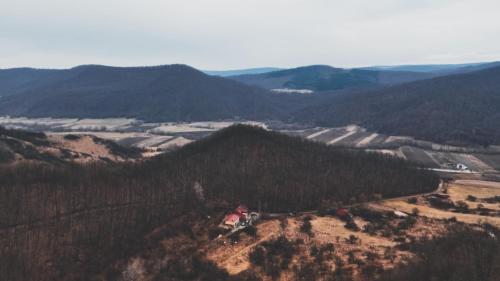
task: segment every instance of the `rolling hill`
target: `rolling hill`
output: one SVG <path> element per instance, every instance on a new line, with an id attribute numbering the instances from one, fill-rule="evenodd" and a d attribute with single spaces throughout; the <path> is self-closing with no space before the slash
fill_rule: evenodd
<path id="1" fill-rule="evenodd" d="M 181 121 L 200 120 L 212 120 L 233 118 L 257 119 L 270 118 L 281 115 L 283 110 L 276 102 L 282 103 L 285 98 L 261 89 L 219 77 L 210 76 L 185 65 L 172 65 L 152 67 L 113 67 L 93 65 L 87 65 L 65 70 L 42 70 L 24 69 L 0 71 L 0 77 L 9 82 L 0 89 L 4 93 L 0 101 L 0 115 L 36 117 L 92 117 L 96 118 L 121 116 L 134 117 L 145 120 Z"/>
<path id="2" fill-rule="evenodd" d="M 256 209 L 259 204 L 263 211 L 287 212 L 291 210 L 307 210 L 342 202 L 352 202 L 424 192 L 434 190 L 438 184 L 438 177 L 430 171 L 416 169 L 414 165 L 406 161 L 382 155 L 336 149 L 325 145 L 283 135 L 258 128 L 239 125 L 224 129 L 205 139 L 150 160 L 136 163 L 76 166 L 35 166 L 0 167 L 0 234 L 0 265 L 0 274 L 6 280 L 93 280 L 100 270 L 117 259 L 126 257 L 142 246 L 143 236 L 156 227 L 190 215 L 217 215 L 220 210 L 243 202 Z M 184 228 L 169 227 L 173 234 L 187 229 L 184 222 Z"/>
<path id="3" fill-rule="evenodd" d="M 298 89 L 307 89 L 315 91 L 329 91 L 358 88 L 370 88 L 383 86 L 418 80 L 433 77 L 433 74 L 412 72 L 371 70 L 357 69 L 348 69 L 336 68 L 324 65 L 314 65 L 260 74 L 235 76 L 229 77 L 235 80 L 244 83 L 261 87 L 267 89 L 279 89 L 283 88 Z"/>
<path id="4" fill-rule="evenodd" d="M 346 95 L 339 95 L 314 106 L 308 106 L 294 116 L 299 120 L 316 122 L 318 124 L 333 126 L 342 125 L 353 123 L 388 134 L 407 135 L 422 139 L 444 143 L 459 144 L 474 144 L 479 145 L 500 144 L 500 92 L 500 66 L 480 71 L 462 74 L 453 75 L 403 84 L 375 91 Z"/>

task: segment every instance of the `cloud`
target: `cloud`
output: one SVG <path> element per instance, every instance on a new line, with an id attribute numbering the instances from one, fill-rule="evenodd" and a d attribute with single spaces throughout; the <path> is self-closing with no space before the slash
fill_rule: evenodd
<path id="1" fill-rule="evenodd" d="M 424 63 L 460 63 L 482 58 L 495 59 L 500 52 L 500 25 L 496 14 L 500 7 L 500 2 L 491 0 L 472 1 L 458 0 L 424 1 L 404 0 L 353 0 L 349 1 L 331 0 L 147 0 L 140 1 L 122 0 L 92 0 L 80 1 L 46 0 L 18 0 L 14 1 L 0 0 L 0 49 L 2 56 L 0 67 L 26 66 L 47 67 L 67 67 L 87 63 L 96 63 L 118 65 L 139 65 L 185 63 L 207 69 L 221 69 L 264 66 L 277 66 L 286 67 L 318 63 L 340 66 L 355 66 L 381 64 Z M 439 54 L 456 54 L 447 57 Z"/>

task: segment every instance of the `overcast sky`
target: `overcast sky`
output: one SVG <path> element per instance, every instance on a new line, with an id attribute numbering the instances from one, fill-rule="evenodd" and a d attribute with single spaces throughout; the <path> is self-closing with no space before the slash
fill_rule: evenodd
<path id="1" fill-rule="evenodd" d="M 380 65 L 438 63 L 457 63 L 500 60 L 500 1 L 495 0 L 264 0 L 66 0 L 0 0 L 0 68 L 24 66 L 62 68 L 83 64 L 101 64 L 122 66 L 185 63 L 201 69 L 231 69 L 266 66 L 289 67 L 314 64 L 325 64 L 344 67 Z"/>

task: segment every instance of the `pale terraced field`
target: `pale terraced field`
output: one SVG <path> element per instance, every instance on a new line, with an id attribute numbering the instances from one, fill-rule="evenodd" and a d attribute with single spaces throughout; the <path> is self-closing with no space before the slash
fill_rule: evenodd
<path id="1" fill-rule="evenodd" d="M 375 133 L 373 133 L 368 136 L 362 139 L 358 142 L 356 146 L 361 147 L 369 145 L 369 144 L 379 136 L 379 134 Z"/>
<path id="2" fill-rule="evenodd" d="M 157 123 L 147 123 L 140 120 L 123 118 L 89 119 L 59 118 L 20 118 L 0 117 L 0 126 L 28 130 L 40 130 L 54 134 L 83 134 L 92 135 L 117 142 L 122 145 L 140 147 L 156 152 L 176 146 L 180 146 L 207 136 L 216 131 L 238 123 L 269 128 L 264 122 L 248 121 L 237 122 L 229 121 L 182 122 L 178 123 L 169 122 Z M 291 124 L 274 126 L 277 131 L 294 136 L 299 136 L 313 141 L 320 142 L 330 145 L 357 148 L 390 154 L 412 161 L 420 163 L 429 168 L 453 170 L 457 163 L 463 163 L 476 173 L 497 174 L 500 169 L 500 147 L 493 148 L 489 151 L 478 153 L 456 153 L 437 151 L 441 149 L 458 149 L 457 147 L 447 146 L 414 140 L 408 137 L 400 136 L 389 136 L 369 131 L 361 127 L 354 125 L 332 128 L 299 126 Z M 496 155 L 494 149 L 499 150 Z M 277 128 L 290 128 L 281 130 Z"/>
<path id="3" fill-rule="evenodd" d="M 163 149 L 172 148 L 170 147 L 177 146 L 182 146 L 192 142 L 192 140 L 184 138 L 185 137 L 178 137 L 174 139 L 173 139 L 158 146 L 158 148 Z"/>

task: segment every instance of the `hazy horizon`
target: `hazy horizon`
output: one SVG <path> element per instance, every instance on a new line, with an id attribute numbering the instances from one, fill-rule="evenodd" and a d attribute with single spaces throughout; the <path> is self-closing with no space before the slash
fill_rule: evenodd
<path id="1" fill-rule="evenodd" d="M 152 0 L 146 1 L 91 0 L 77 3 L 59 0 L 38 1 L 22 0 L 11 2 L 0 0 L 0 49 L 2 53 L 0 68 L 28 67 L 41 68 L 68 68 L 84 64 L 96 64 L 118 66 L 146 66 L 181 63 L 205 70 L 226 70 L 265 67 L 291 68 L 304 65 L 323 64 L 346 68 L 384 65 L 455 64 L 500 61 L 500 23 L 496 18 L 500 3 L 492 0 L 472 1 L 459 0 L 431 1 L 385 0 L 379 1 L 289 0 L 259 0 L 248 2 L 229 0 L 203 1 L 199 0 L 169 1 Z"/>
<path id="2" fill-rule="evenodd" d="M 228 68 L 214 69 L 206 69 L 183 63 L 179 62 L 170 64 L 166 63 L 162 64 L 140 65 L 113 65 L 94 63 L 87 63 L 65 67 L 35 67 L 27 65 L 8 67 L 4 68 L 0 67 L 0 70 L 23 68 L 44 69 L 61 70 L 70 69 L 76 67 L 88 65 L 96 65 L 114 67 L 154 67 L 177 64 L 186 65 L 193 67 L 201 71 L 212 72 L 226 72 L 244 70 L 261 69 L 265 68 L 288 69 L 297 68 L 299 67 L 317 65 L 326 65 L 328 64 L 318 64 L 298 65 L 286 67 L 278 66 L 270 66 L 266 65 L 255 67 Z M 431 64 L 399 64 L 387 65 L 383 64 L 379 65 L 364 65 L 349 67 L 345 66 L 333 65 L 329 65 L 328 66 L 348 69 L 353 68 L 365 68 L 374 67 L 383 68 L 387 67 L 388 68 L 400 66 L 414 66 L 437 65 L 469 65 L 487 63 L 491 63 L 500 61 L 494 60 L 492 61 L 478 61 L 462 63 Z"/>

